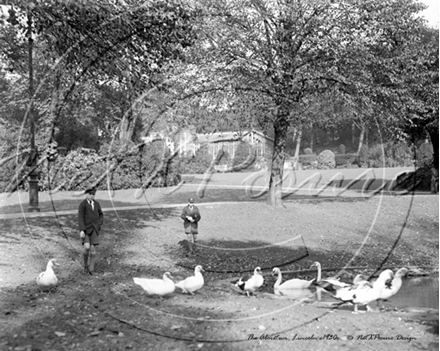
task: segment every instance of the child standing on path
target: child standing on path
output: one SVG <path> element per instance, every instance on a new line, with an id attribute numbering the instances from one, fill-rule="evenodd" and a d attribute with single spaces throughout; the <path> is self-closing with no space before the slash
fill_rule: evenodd
<path id="1" fill-rule="evenodd" d="M 182 212 L 181 217 L 184 221 L 184 228 L 188 238 L 188 246 L 189 250 L 188 254 L 193 254 L 195 250 L 195 245 L 197 241 L 198 227 L 198 222 L 200 221 L 201 217 L 199 209 L 194 204 L 194 199 L 189 197 L 188 205 L 184 207 Z"/>
<path id="2" fill-rule="evenodd" d="M 80 204 L 78 210 L 78 216 L 80 235 L 84 249 L 83 253 L 84 265 L 84 271 L 89 274 L 93 274 L 96 260 L 96 246 L 99 245 L 99 235 L 104 217 L 100 204 L 94 199 L 96 192 L 96 188 L 85 190 L 86 198 Z"/>

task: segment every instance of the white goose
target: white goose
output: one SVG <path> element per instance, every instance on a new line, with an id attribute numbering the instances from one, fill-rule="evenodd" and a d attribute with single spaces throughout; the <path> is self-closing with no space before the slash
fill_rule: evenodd
<path id="1" fill-rule="evenodd" d="M 36 282 L 39 288 L 43 290 L 49 290 L 56 286 L 58 282 L 58 280 L 53 269 L 53 266 L 59 266 L 55 259 L 52 259 L 48 261 L 45 271 L 40 273 L 38 277 L 36 278 Z"/>
<path id="2" fill-rule="evenodd" d="M 139 285 L 150 295 L 157 295 L 161 297 L 165 295 L 173 293 L 175 289 L 175 285 L 169 272 L 164 272 L 163 279 L 149 278 L 140 278 L 134 277 L 133 280 L 135 284 Z"/>
<path id="3" fill-rule="evenodd" d="M 312 285 L 315 280 L 314 278 L 310 281 L 299 279 L 294 279 L 288 280 L 281 284 L 282 279 L 282 275 L 281 271 L 278 267 L 274 267 L 276 268 L 273 268 L 272 275 L 278 274 L 278 277 L 274 285 L 274 293 L 277 295 L 284 295 L 283 291 L 284 293 L 289 290 L 302 289 L 307 289 Z"/>
<path id="4" fill-rule="evenodd" d="M 183 280 L 182 280 L 175 284 L 175 286 L 181 289 L 183 293 L 190 293 L 192 296 L 195 291 L 200 289 L 203 287 L 204 283 L 204 279 L 201 273 L 201 272 L 205 272 L 204 271 L 201 265 L 197 265 L 195 268 L 194 276 L 191 276 Z"/>
<path id="5" fill-rule="evenodd" d="M 353 313 L 358 313 L 358 305 L 365 305 L 368 312 L 373 311 L 371 307 L 368 304 L 380 298 L 382 292 L 392 279 L 394 275 L 392 271 L 388 269 L 381 272 L 377 280 L 372 283 L 367 281 L 363 280 L 351 286 L 347 287 L 343 287 L 333 286 L 336 290 L 335 298 L 340 300 L 344 302 L 350 302 L 354 304 L 354 309 Z"/>
<path id="6" fill-rule="evenodd" d="M 262 286 L 264 282 L 264 279 L 261 272 L 261 268 L 260 267 L 256 267 L 253 274 L 250 278 L 245 281 L 243 281 L 243 277 L 240 278 L 235 284 L 235 286 L 239 287 L 241 290 L 246 291 L 247 296 L 249 296 Z"/>
<path id="7" fill-rule="evenodd" d="M 327 288 L 337 286 L 341 287 L 346 287 L 351 286 L 348 284 L 340 281 L 339 278 L 334 277 L 330 277 L 323 279 L 322 278 L 321 266 L 320 262 L 317 261 L 312 264 L 312 267 L 317 267 L 318 272 L 317 275 L 316 282 L 315 280 L 314 284 L 323 288 Z"/>
<path id="8" fill-rule="evenodd" d="M 400 289 L 402 285 L 402 277 L 406 276 L 409 271 L 407 268 L 400 268 L 395 274 L 393 279 L 388 285 L 387 283 L 385 287 L 382 291 L 380 297 L 377 301 L 377 305 L 379 305 L 379 300 L 384 301 L 385 301 L 396 294 Z"/>

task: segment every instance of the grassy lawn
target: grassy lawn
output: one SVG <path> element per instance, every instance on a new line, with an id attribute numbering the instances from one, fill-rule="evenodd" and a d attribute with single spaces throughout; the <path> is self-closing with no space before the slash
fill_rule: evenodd
<path id="1" fill-rule="evenodd" d="M 350 281 L 357 272 L 371 274 L 386 267 L 417 267 L 425 274 L 438 274 L 438 195 L 364 197 L 353 191 L 354 196 L 324 196 L 296 195 L 286 200 L 284 208 L 271 208 L 264 203 L 264 197 L 251 199 L 245 189 L 208 187 L 202 198 L 195 196 L 199 184 L 196 179 L 175 191 L 168 189 L 152 189 L 143 197 L 137 197 L 134 190 L 119 191 L 112 196 L 100 191 L 96 197 L 106 208 L 104 229 L 99 249 L 98 274 L 88 277 L 81 273 L 81 248 L 78 235 L 76 209 L 81 197 L 71 193 L 58 193 L 40 202 L 49 211 L 53 203 L 58 214 L 1 219 L 0 264 L 3 268 L 0 277 L 1 306 L 3 317 L 0 321 L 0 350 L 40 350 L 145 350 L 291 350 L 335 350 L 346 349 L 405 350 L 438 348 L 438 311 L 413 312 L 409 309 L 394 309 L 391 299 L 386 310 L 375 314 L 353 315 L 350 306 L 333 309 L 323 302 L 275 299 L 272 294 L 275 279 L 270 272 L 275 265 L 282 269 L 284 279 L 296 278 L 311 279 L 316 277 L 316 270 L 310 270 L 310 264 L 317 260 L 321 262 L 325 276 L 339 275 L 343 281 Z M 133 284 L 132 277 L 161 277 L 164 271 L 170 271 L 176 281 L 191 274 L 196 263 L 204 267 L 205 286 L 193 296 L 183 295 L 178 291 L 163 299 L 147 296 L 141 288 Z M 377 333 L 387 336 L 399 334 L 409 336 L 415 329 L 424 335 L 411 342 L 340 340 L 332 342 L 305 341 L 297 342 L 249 341 L 247 336 L 279 333 L 282 337 L 337 335 Z M 198 255 L 186 257 L 183 229 L 180 212 L 189 195 L 196 197 L 201 214 Z M 248 298 L 238 294 L 231 288 L 230 281 L 253 270 L 258 264 L 263 270 L 265 283 L 255 297 Z M 50 294 L 38 292 L 34 282 L 49 257 L 56 257 L 62 265 L 56 270 L 60 281 L 58 289 Z M 9 197 L 10 212 L 21 205 L 17 198 Z"/>
<path id="2" fill-rule="evenodd" d="M 216 173 L 210 176 L 198 175 L 186 175 L 182 184 L 177 187 L 145 189 L 130 189 L 114 191 L 110 190 L 98 192 L 97 199 L 104 208 L 114 208 L 140 206 L 184 204 L 189 197 L 194 197 L 198 203 L 217 202 L 252 201 L 265 202 L 268 179 L 268 172 L 254 172 L 252 173 Z M 341 202 L 346 198 L 361 198 L 371 197 L 370 193 L 383 184 L 390 184 L 397 175 L 409 169 L 405 168 L 389 168 L 385 169 L 360 169 L 293 171 L 285 171 L 283 199 L 287 201 L 292 201 L 304 199 L 332 199 L 339 196 Z M 62 191 L 53 193 L 39 192 L 39 207 L 42 212 L 53 211 L 69 211 L 76 210 L 84 196 L 78 191 Z M 11 194 L 0 194 L 0 214 L 6 214 L 27 212 L 29 196 L 25 191 Z M 333 184 L 320 192 L 318 191 L 328 182 L 333 180 Z M 390 188 L 386 186 L 384 190 Z"/>

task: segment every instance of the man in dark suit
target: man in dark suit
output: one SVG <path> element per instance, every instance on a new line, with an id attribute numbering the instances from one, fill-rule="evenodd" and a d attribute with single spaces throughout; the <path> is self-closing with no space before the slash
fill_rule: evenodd
<path id="1" fill-rule="evenodd" d="M 194 204 L 194 199 L 190 198 L 188 201 L 188 205 L 183 208 L 182 212 L 181 217 L 184 221 L 184 225 L 185 233 L 187 234 L 188 238 L 189 254 L 193 254 L 195 249 L 194 247 L 197 241 L 198 227 L 198 222 L 200 221 L 201 217 L 199 209 Z"/>
<path id="2" fill-rule="evenodd" d="M 84 249 L 83 253 L 84 265 L 84 271 L 89 274 L 93 274 L 94 273 L 96 257 L 96 246 L 99 245 L 99 235 L 104 217 L 100 204 L 95 200 L 96 188 L 85 190 L 86 198 L 80 204 L 78 210 L 78 216 L 80 235 Z"/>

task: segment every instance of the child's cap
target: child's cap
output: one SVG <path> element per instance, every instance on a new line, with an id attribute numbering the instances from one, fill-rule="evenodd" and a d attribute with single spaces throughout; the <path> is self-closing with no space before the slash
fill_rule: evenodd
<path id="1" fill-rule="evenodd" d="M 96 188 L 89 188 L 91 189 L 87 189 L 85 192 L 85 194 L 89 194 L 94 195 L 96 194 Z"/>

